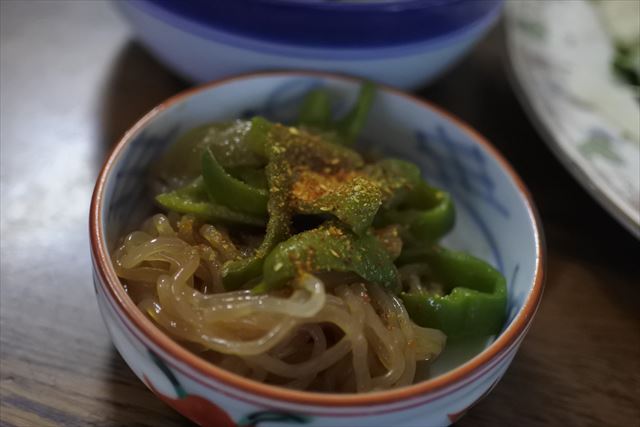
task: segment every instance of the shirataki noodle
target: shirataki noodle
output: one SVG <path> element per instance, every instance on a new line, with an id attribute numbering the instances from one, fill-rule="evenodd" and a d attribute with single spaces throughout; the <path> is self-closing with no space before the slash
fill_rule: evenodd
<path id="1" fill-rule="evenodd" d="M 293 388 L 332 392 L 362 392 L 392 388 L 413 383 L 420 362 L 432 361 L 441 351 L 446 339 L 441 331 L 417 326 L 410 318 L 401 301 L 378 285 L 344 278 L 319 278 L 307 273 L 301 274 L 289 288 L 261 294 L 248 290 L 224 291 L 221 280 L 221 265 L 242 251 L 232 242 L 224 228 L 200 223 L 192 217 L 155 215 L 145 223 L 142 230 L 129 234 L 114 253 L 115 269 L 139 308 L 171 336 L 192 350 L 221 367 L 252 379 Z M 402 281 L 415 288 L 419 287 L 419 267 L 412 266 L 400 271 Z"/>

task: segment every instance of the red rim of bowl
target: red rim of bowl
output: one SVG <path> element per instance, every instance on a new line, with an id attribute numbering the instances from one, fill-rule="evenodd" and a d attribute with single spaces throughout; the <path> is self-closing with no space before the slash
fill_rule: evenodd
<path id="1" fill-rule="evenodd" d="M 544 271 L 545 257 L 543 235 L 538 214 L 530 194 L 522 181 L 505 159 L 489 142 L 470 126 L 433 104 L 389 86 L 378 84 L 379 89 L 402 97 L 421 107 L 434 111 L 454 123 L 495 158 L 509 175 L 523 196 L 533 225 L 536 248 L 536 267 L 533 286 L 527 297 L 523 306 L 507 329 L 503 332 L 483 351 L 462 365 L 440 376 L 401 388 L 384 391 L 359 394 L 322 393 L 293 390 L 265 384 L 239 376 L 205 361 L 181 346 L 157 327 L 137 307 L 125 291 L 114 270 L 107 250 L 103 233 L 101 211 L 105 183 L 123 148 L 132 140 L 132 136 L 154 119 L 159 113 L 193 95 L 231 82 L 260 77 L 305 77 L 312 76 L 352 82 L 361 82 L 358 78 L 335 73 L 308 71 L 268 71 L 242 74 L 218 80 L 180 92 L 158 105 L 133 125 L 115 146 L 105 162 L 97 179 L 90 206 L 90 243 L 98 272 L 103 280 L 99 281 L 107 294 L 111 296 L 128 321 L 132 322 L 149 340 L 168 355 L 190 367 L 200 375 L 261 397 L 308 405 L 342 407 L 380 405 L 403 401 L 451 386 L 475 373 L 505 351 L 525 333 L 540 303 L 544 285 Z"/>

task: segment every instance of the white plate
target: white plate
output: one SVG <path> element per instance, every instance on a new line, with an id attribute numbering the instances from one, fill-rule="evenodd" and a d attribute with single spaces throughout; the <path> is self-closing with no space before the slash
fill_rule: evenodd
<path id="1" fill-rule="evenodd" d="M 516 88 L 521 100 L 551 148 L 579 182 L 618 220 L 640 239 L 640 105 L 632 88 L 618 82 L 612 72 L 611 61 L 615 50 L 599 13 L 589 1 L 518 1 L 508 3 L 506 9 L 506 40 Z"/>

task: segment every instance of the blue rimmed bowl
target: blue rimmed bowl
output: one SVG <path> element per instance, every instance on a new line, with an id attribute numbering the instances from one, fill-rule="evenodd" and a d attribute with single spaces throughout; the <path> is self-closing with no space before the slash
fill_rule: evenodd
<path id="1" fill-rule="evenodd" d="M 136 375 L 163 400 L 202 426 L 216 427 L 251 426 L 290 426 L 294 423 L 303 423 L 311 427 L 419 427 L 443 426 L 455 421 L 470 407 L 492 390 L 508 368 L 530 326 L 542 296 L 544 264 L 542 233 L 532 200 L 521 180 L 500 154 L 481 136 L 468 126 L 434 106 L 390 87 L 379 87 L 363 136 L 364 148 L 416 162 L 428 181 L 450 192 L 456 205 L 456 225 L 443 243 L 449 247 L 469 252 L 490 262 L 504 274 L 508 283 L 508 313 L 503 329 L 497 336 L 481 341 L 448 346 L 432 366 L 429 377 L 418 379 L 414 385 L 386 391 L 357 394 L 314 393 L 286 389 L 253 381 L 224 370 L 193 354 L 166 335 L 135 306 L 117 277 L 110 255 L 120 236 L 138 227 L 143 219 L 154 212 L 153 199 L 146 185 L 149 171 L 155 159 L 185 131 L 204 123 L 260 115 L 284 122 L 293 119 L 305 94 L 312 88 L 321 87 L 329 92 L 337 114 L 343 113 L 356 99 L 360 83 L 357 79 L 326 73 L 276 72 L 250 74 L 219 81 L 184 92 L 159 105 L 131 128 L 109 156 L 98 178 L 90 210 L 90 234 L 95 286 L 99 308 L 116 347 Z"/>
<path id="2" fill-rule="evenodd" d="M 190 81 L 201 82 L 249 71 L 276 69 L 308 69 L 343 72 L 404 88 L 415 88 L 431 80 L 462 56 L 486 32 L 499 16 L 503 0 L 409 0 L 377 1 L 279 0 L 218 0 L 214 1 L 152 0 L 131 0 L 114 2 L 130 23 L 140 41 L 162 62 Z"/>

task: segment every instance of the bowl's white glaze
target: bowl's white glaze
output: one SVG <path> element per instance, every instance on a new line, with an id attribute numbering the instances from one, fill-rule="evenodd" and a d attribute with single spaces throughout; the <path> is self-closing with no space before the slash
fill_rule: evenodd
<path id="1" fill-rule="evenodd" d="M 492 389 L 505 372 L 527 331 L 541 298 L 543 283 L 543 245 L 540 227 L 531 199 L 521 181 L 502 157 L 477 133 L 451 116 L 422 101 L 390 88 L 380 87 L 363 136 L 368 147 L 382 150 L 388 155 L 408 159 L 418 164 L 429 181 L 449 191 L 456 200 L 457 225 L 444 242 L 448 246 L 470 252 L 488 261 L 502 271 L 508 282 L 508 319 L 500 335 L 487 343 L 471 348 L 449 348 L 434 365 L 431 378 L 412 386 L 390 391 L 355 395 L 316 394 L 282 389 L 247 380 L 213 366 L 191 354 L 161 332 L 137 309 L 120 284 L 112 267 L 109 255 L 119 236 L 137 226 L 144 217 L 152 212 L 151 198 L 145 186 L 147 170 L 156 156 L 186 130 L 204 123 L 260 114 L 275 120 L 286 121 L 292 119 L 303 96 L 311 87 L 321 86 L 330 92 L 337 112 L 346 109 L 356 97 L 359 85 L 356 79 L 321 73 L 280 72 L 245 75 L 217 82 L 177 95 L 159 106 L 138 122 L 123 138 L 107 161 L 98 180 L 92 201 L 90 225 L 95 285 L 99 306 L 115 345 L 134 372 L 151 388 L 185 415 L 202 425 L 214 426 L 255 425 L 270 418 L 283 424 L 298 422 L 314 426 L 442 426 L 452 422 Z"/>

